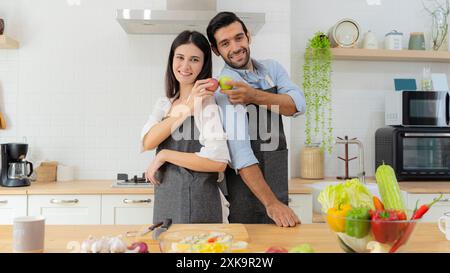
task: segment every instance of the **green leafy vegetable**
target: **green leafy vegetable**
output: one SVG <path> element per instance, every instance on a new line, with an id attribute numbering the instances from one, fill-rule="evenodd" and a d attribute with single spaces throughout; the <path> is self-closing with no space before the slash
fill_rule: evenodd
<path id="1" fill-rule="evenodd" d="M 360 207 L 364 207 L 369 209 L 373 209 L 374 207 L 372 199 L 372 195 L 368 189 L 359 181 L 356 177 L 355 179 L 348 180 L 345 182 L 334 185 L 329 185 L 319 194 L 318 199 L 319 202 L 322 206 L 322 210 L 325 214 L 329 208 L 337 207 L 342 204 L 350 204 L 353 208 Z"/>

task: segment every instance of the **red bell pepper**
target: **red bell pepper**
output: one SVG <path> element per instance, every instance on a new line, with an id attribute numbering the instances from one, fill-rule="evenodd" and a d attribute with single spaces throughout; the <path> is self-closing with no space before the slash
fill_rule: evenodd
<path id="1" fill-rule="evenodd" d="M 380 210 L 372 212 L 371 226 L 374 237 L 377 242 L 385 244 L 386 243 L 391 243 L 397 240 L 403 233 L 407 224 L 406 223 L 398 222 L 396 221 L 406 220 L 406 215 L 403 211 L 391 210 Z"/>

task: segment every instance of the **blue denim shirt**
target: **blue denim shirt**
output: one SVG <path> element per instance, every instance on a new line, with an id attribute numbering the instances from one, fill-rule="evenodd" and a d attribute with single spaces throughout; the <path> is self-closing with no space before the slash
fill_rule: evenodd
<path id="1" fill-rule="evenodd" d="M 291 81 L 285 69 L 279 63 L 274 60 L 263 60 L 257 61 L 252 59 L 254 71 L 246 70 L 234 69 L 227 65 L 224 66 L 219 76 L 227 75 L 235 81 L 245 81 L 254 88 L 262 90 L 277 86 L 277 92 L 280 94 L 286 94 L 290 96 L 295 103 L 297 111 L 293 116 L 295 117 L 306 112 L 306 105 L 304 95 L 298 86 Z M 222 94 L 219 90 L 215 94 L 216 101 L 220 108 L 220 112 L 224 128 L 228 138 L 228 145 L 231 157 L 231 167 L 237 171 L 248 166 L 259 163 L 251 148 L 250 137 L 248 131 L 248 120 L 245 106 L 240 104 L 236 105 L 231 104 L 226 94 Z"/>

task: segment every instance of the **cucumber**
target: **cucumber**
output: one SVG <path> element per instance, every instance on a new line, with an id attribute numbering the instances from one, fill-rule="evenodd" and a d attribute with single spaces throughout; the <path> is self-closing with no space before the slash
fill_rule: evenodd
<path id="1" fill-rule="evenodd" d="M 400 189 L 395 173 L 392 167 L 384 164 L 378 167 L 376 171 L 376 179 L 381 198 L 383 202 L 385 209 L 402 210 L 406 209 L 405 203 L 402 195 Z"/>

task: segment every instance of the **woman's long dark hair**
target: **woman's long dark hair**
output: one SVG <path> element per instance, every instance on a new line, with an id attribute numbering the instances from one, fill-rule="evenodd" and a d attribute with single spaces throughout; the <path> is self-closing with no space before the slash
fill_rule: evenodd
<path id="1" fill-rule="evenodd" d="M 169 98 L 179 97 L 180 85 L 174 74 L 172 66 L 173 62 L 174 55 L 175 49 L 181 45 L 193 43 L 197 47 L 204 53 L 204 63 L 201 71 L 195 80 L 210 78 L 212 77 L 212 64 L 211 49 L 207 39 L 204 35 L 196 31 L 190 31 L 186 30 L 179 34 L 172 43 L 167 65 L 166 74 L 166 96 Z"/>

